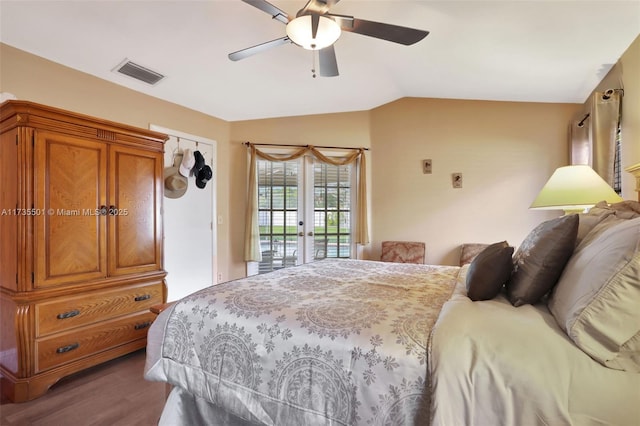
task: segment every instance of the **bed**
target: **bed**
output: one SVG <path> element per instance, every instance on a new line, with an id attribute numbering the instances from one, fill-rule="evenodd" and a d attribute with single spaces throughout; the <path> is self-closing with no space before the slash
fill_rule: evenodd
<path id="1" fill-rule="evenodd" d="M 329 259 L 213 286 L 186 297 L 162 312 L 149 330 L 145 378 L 173 385 L 159 424 L 176 425 L 640 425 L 640 203 L 617 206 L 600 205 L 576 219 L 560 218 L 545 222 L 531 232 L 512 258 L 514 249 L 504 242 L 493 244 L 465 266 L 414 265 L 343 259 Z"/>

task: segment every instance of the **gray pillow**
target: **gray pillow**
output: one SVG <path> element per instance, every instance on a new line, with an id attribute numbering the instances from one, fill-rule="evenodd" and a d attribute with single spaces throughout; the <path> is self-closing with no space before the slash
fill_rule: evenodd
<path id="1" fill-rule="evenodd" d="M 629 220 L 624 220 L 603 232 L 590 244 L 576 251 L 568 263 L 548 303 L 550 311 L 560 326 L 579 348 L 604 365 L 610 368 L 640 373 L 640 217 Z"/>
<path id="2" fill-rule="evenodd" d="M 572 254 L 575 246 L 579 223 L 578 214 L 573 214 L 544 222 L 537 226 L 525 239 L 514 256 L 514 268 L 512 276 L 506 285 L 507 297 L 514 306 L 536 303 L 554 287 L 560 277 L 565 266 Z"/>
<path id="3" fill-rule="evenodd" d="M 472 301 L 477 301 L 493 299 L 500 291 L 509 278 L 513 268 L 513 262 L 512 257 L 514 248 L 509 246 L 507 242 L 503 241 L 489 245 L 474 258 L 471 263 L 467 272 L 466 279 L 467 295 Z"/>

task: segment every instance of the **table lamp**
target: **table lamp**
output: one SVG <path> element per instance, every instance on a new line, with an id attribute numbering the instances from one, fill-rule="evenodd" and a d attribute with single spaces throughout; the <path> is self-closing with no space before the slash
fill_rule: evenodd
<path id="1" fill-rule="evenodd" d="M 565 214 L 580 213 L 593 206 L 603 200 L 609 203 L 624 201 L 603 178 L 602 179 L 589 165 L 572 165 L 558 168 L 549 179 L 531 205 L 530 209 L 564 210 Z"/>

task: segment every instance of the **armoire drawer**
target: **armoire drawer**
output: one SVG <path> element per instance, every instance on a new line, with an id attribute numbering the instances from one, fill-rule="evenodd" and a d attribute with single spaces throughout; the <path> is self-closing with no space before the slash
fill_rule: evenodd
<path id="1" fill-rule="evenodd" d="M 36 340 L 36 372 L 41 372 L 90 355 L 136 340 L 146 338 L 148 329 L 157 315 L 150 312 L 143 312 L 134 314 L 61 333 L 48 337 Z"/>
<path id="2" fill-rule="evenodd" d="M 84 293 L 80 296 L 66 297 L 35 304 L 36 337 L 41 337 L 58 332 L 131 313 L 148 310 L 150 306 L 162 302 L 163 287 L 161 282 L 156 282 L 149 284 L 139 284 L 113 290 L 107 290 Z"/>

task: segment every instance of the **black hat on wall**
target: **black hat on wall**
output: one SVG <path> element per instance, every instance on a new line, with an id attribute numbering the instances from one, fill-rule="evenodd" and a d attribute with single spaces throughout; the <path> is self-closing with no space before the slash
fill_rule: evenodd
<path id="1" fill-rule="evenodd" d="M 195 162 L 193 167 L 191 170 L 191 175 L 195 176 L 197 177 L 199 172 L 205 165 L 205 161 L 203 156 L 200 151 L 196 151 L 194 152 L 194 156 Z"/>
<path id="2" fill-rule="evenodd" d="M 207 165 L 203 166 L 196 176 L 196 186 L 201 189 L 205 188 L 206 184 L 212 177 L 212 169 Z"/>

